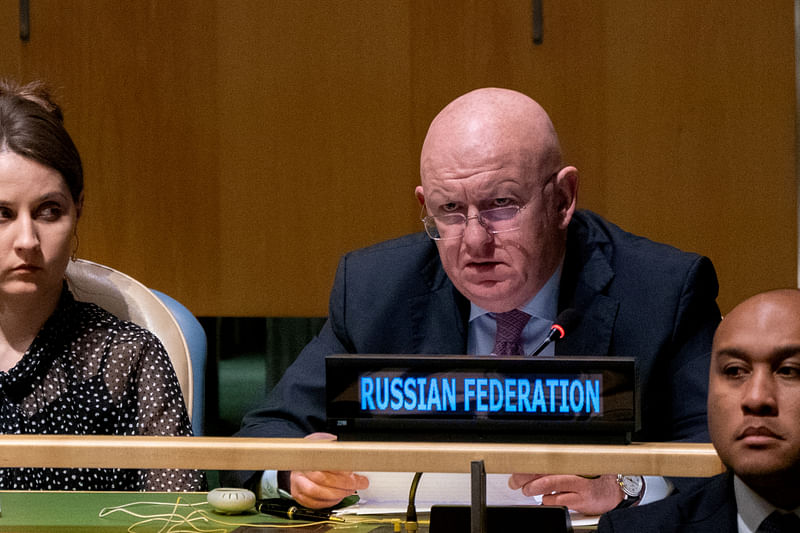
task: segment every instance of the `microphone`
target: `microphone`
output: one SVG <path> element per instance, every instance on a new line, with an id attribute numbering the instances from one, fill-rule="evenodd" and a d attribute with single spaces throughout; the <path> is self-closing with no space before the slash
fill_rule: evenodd
<path id="1" fill-rule="evenodd" d="M 422 472 L 416 472 L 412 481 L 409 494 L 409 501 L 406 516 L 406 532 L 413 533 L 418 531 L 417 513 L 415 506 L 415 499 L 418 485 L 423 474 Z"/>
<path id="2" fill-rule="evenodd" d="M 567 332 L 572 330 L 579 322 L 581 317 L 579 313 L 573 308 L 569 308 L 564 310 L 559 314 L 543 342 L 529 355 L 532 356 L 537 356 L 554 340 L 559 340 L 564 338 Z"/>

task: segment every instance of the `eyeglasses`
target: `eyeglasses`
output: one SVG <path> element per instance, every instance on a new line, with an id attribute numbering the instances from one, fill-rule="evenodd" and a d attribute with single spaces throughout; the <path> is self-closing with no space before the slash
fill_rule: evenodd
<path id="1" fill-rule="evenodd" d="M 444 240 L 458 238 L 463 236 L 469 219 L 477 219 L 483 228 L 491 234 L 495 234 L 519 229 L 520 225 L 518 217 L 519 212 L 529 204 L 522 206 L 512 206 L 488 209 L 480 211 L 475 215 L 469 217 L 461 213 L 456 213 L 434 216 L 425 216 L 421 218 L 428 236 L 435 240 Z M 425 208 L 423 205 L 423 214 Z"/>

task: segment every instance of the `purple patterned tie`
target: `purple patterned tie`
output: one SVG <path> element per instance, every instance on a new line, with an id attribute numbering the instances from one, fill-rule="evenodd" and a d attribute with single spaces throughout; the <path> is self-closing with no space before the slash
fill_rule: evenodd
<path id="1" fill-rule="evenodd" d="M 787 533 L 800 531 L 800 517 L 793 513 L 782 513 L 779 511 L 775 511 L 765 519 L 757 529 L 757 533 Z"/>
<path id="2" fill-rule="evenodd" d="M 525 326 L 532 316 L 520 310 L 515 309 L 508 312 L 493 314 L 496 320 L 497 328 L 495 344 L 492 354 L 501 356 L 510 355 L 523 355 L 524 349 L 520 337 Z"/>

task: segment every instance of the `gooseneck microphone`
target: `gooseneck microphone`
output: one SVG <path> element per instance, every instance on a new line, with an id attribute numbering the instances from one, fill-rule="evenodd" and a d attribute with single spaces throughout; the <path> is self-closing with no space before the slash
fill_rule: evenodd
<path id="1" fill-rule="evenodd" d="M 409 501 L 406 516 L 406 531 L 410 533 L 414 533 L 418 531 L 417 513 L 415 506 L 415 499 L 418 485 L 423 474 L 422 472 L 416 472 L 413 478 L 409 494 Z"/>
<path id="2" fill-rule="evenodd" d="M 543 342 L 528 356 L 537 356 L 553 341 L 563 339 L 569 330 L 570 331 L 579 323 L 581 316 L 574 308 L 569 308 L 564 310 L 559 314 Z"/>

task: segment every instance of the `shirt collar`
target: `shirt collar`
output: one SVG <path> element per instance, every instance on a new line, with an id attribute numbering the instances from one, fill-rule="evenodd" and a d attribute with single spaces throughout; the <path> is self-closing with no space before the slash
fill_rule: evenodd
<path id="1" fill-rule="evenodd" d="M 774 511 L 779 509 L 762 497 L 742 481 L 738 476 L 734 475 L 734 490 L 737 507 L 738 519 L 741 525 L 745 526 L 745 531 L 755 532 L 763 520 Z M 800 506 L 792 511 L 800 517 Z M 780 509 L 782 512 L 787 510 Z"/>
<path id="2" fill-rule="evenodd" d="M 560 281 L 563 263 L 563 258 L 553 275 L 537 293 L 534 297 L 519 308 L 533 317 L 536 317 L 554 321 L 557 315 Z M 470 303 L 470 322 L 490 312 L 471 302 Z"/>

